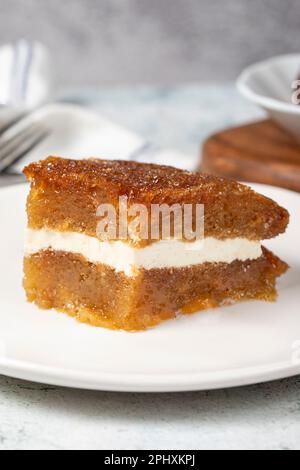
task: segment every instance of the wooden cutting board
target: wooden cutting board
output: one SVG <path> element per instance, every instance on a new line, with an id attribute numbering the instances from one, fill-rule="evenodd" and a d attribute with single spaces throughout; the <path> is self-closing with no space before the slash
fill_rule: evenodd
<path id="1" fill-rule="evenodd" d="M 264 183 L 281 187 L 300 192 L 300 143 L 270 120 L 266 120 L 222 131 L 213 135 L 204 143 L 202 155 L 202 163 L 200 169 L 202 171 L 243 181 Z"/>

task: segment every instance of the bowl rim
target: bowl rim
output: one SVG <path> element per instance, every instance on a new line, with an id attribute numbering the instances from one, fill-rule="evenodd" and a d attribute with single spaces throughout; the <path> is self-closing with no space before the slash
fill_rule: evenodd
<path id="1" fill-rule="evenodd" d="M 290 103 L 285 102 L 279 99 L 269 97 L 255 92 L 249 85 L 249 78 L 255 73 L 259 72 L 267 67 L 272 65 L 277 62 L 280 62 L 284 60 L 292 60 L 299 59 L 299 70 L 300 68 L 300 53 L 293 53 L 291 54 L 285 54 L 276 56 L 253 64 L 245 68 L 238 78 L 236 83 L 239 91 L 244 97 L 265 109 L 268 109 L 288 114 L 300 115 L 300 106 Z"/>

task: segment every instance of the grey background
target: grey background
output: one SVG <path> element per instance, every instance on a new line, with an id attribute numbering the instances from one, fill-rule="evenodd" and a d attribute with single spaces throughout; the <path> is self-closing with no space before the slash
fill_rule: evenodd
<path id="1" fill-rule="evenodd" d="M 300 0 L 108 0 L 0 0 L 0 42 L 6 42 L 21 37 L 38 39 L 48 45 L 55 59 L 55 71 L 62 86 L 76 86 L 89 85 L 93 86 L 139 84 L 171 84 L 189 81 L 221 81 L 234 79 L 245 65 L 272 55 L 300 50 Z"/>

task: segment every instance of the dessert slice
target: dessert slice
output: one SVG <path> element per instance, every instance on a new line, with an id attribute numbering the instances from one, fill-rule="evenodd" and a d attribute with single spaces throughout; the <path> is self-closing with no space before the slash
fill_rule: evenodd
<path id="1" fill-rule="evenodd" d="M 190 313 L 240 300 L 254 299 L 272 301 L 276 299 L 276 279 L 287 270 L 287 265 L 261 246 L 261 240 L 272 238 L 284 232 L 289 220 L 288 212 L 271 200 L 260 195 L 243 185 L 212 176 L 187 172 L 168 167 L 130 162 L 98 160 L 94 159 L 78 161 L 50 157 L 45 160 L 28 166 L 24 171 L 32 186 L 27 204 L 28 226 L 25 254 L 25 271 L 24 286 L 29 300 L 46 309 L 56 308 L 92 325 L 133 331 L 146 329 L 181 313 Z M 178 219 L 172 211 L 168 220 L 170 229 L 166 236 L 160 210 L 164 208 L 182 208 L 191 207 L 189 231 L 177 230 Z M 197 237 L 198 209 L 204 207 L 204 236 Z M 104 223 L 104 212 L 115 215 Z M 137 211 L 145 216 L 137 220 Z M 126 211 L 122 205 L 126 201 Z M 153 218 L 153 208 L 157 210 Z"/>

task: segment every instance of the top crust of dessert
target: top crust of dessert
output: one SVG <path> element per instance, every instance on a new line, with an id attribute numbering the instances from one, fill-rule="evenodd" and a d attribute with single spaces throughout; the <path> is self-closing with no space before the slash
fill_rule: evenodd
<path id="1" fill-rule="evenodd" d="M 148 201 L 156 196 L 160 196 L 165 202 L 165 197 L 170 193 L 174 196 L 174 192 L 183 199 L 186 194 L 194 192 L 196 201 L 200 203 L 209 202 L 227 194 L 247 194 L 251 197 L 255 197 L 269 205 L 271 201 L 255 192 L 245 185 L 233 181 L 207 174 L 189 172 L 171 167 L 152 164 L 146 164 L 129 161 L 91 159 L 81 160 L 72 160 L 55 157 L 48 157 L 47 159 L 31 164 L 23 170 L 30 182 L 39 182 L 68 189 L 79 187 L 92 190 L 99 189 L 115 192 L 116 188 L 118 193 L 140 202 Z M 274 208 L 279 206 L 272 201 Z"/>
<path id="2" fill-rule="evenodd" d="M 169 191 L 184 192 L 201 188 L 203 195 L 207 196 L 230 191 L 230 192 L 251 191 L 241 184 L 207 174 L 193 173 L 167 166 L 140 163 L 129 161 L 91 159 L 81 160 L 72 160 L 55 157 L 48 157 L 47 159 L 32 164 L 25 168 L 24 173 L 30 181 L 39 181 L 67 188 L 77 186 L 83 187 L 87 189 L 104 188 L 109 189 L 118 188 L 120 194 L 142 199 L 159 194 L 165 194 Z"/>
<path id="3" fill-rule="evenodd" d="M 273 201 L 256 193 L 248 187 L 239 183 L 211 175 L 188 172 L 170 167 L 126 161 L 113 161 L 97 159 L 77 160 L 72 160 L 55 157 L 49 157 L 45 160 L 31 164 L 23 171 L 34 188 L 45 190 L 49 189 L 67 194 L 76 193 L 79 197 L 87 196 L 100 198 L 105 197 L 108 202 L 115 203 L 120 196 L 127 196 L 129 203 L 141 203 L 147 205 L 153 203 L 160 204 L 164 203 L 171 204 L 175 203 L 204 204 L 209 218 L 208 235 L 216 235 L 222 237 L 228 236 L 220 225 L 221 219 L 221 213 L 231 214 L 231 220 L 226 230 L 230 232 L 230 224 L 232 229 L 236 223 L 241 225 L 241 220 L 244 216 L 243 231 L 248 239 L 268 239 L 284 232 L 289 221 L 289 213 Z M 219 214 L 214 221 L 218 222 L 214 228 L 213 217 L 219 210 Z M 233 230 L 231 235 L 235 237 L 238 232 Z"/>

